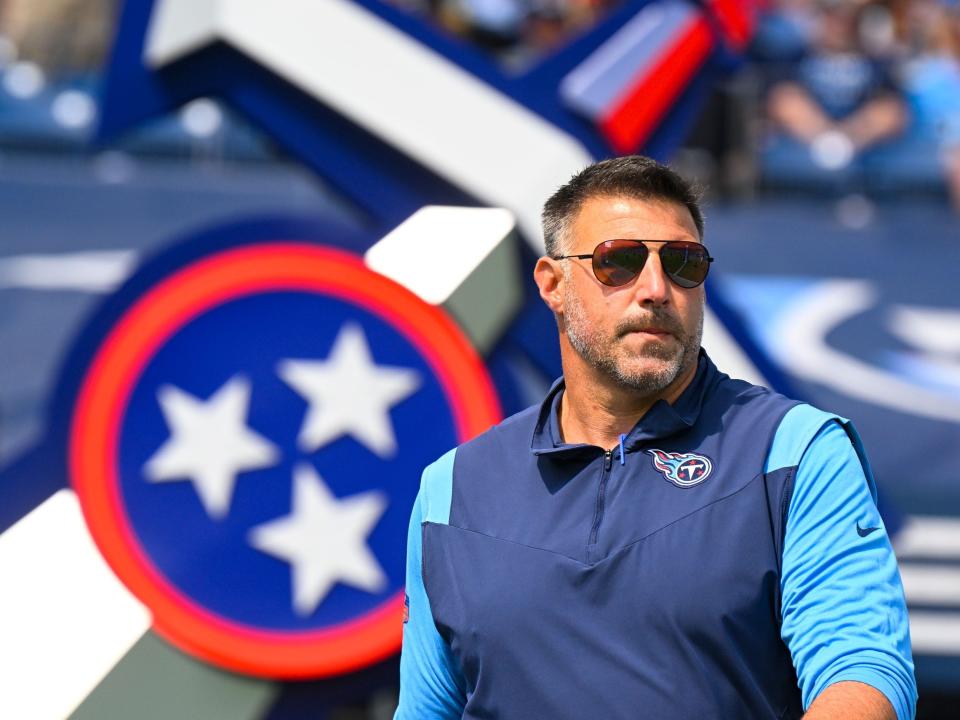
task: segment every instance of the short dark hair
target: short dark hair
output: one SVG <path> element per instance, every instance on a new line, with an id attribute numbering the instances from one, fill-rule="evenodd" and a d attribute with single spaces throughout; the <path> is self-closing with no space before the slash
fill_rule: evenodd
<path id="1" fill-rule="evenodd" d="M 701 197 L 700 189 L 667 166 L 645 156 L 629 155 L 600 161 L 587 167 L 575 175 L 546 201 L 542 214 L 542 224 L 547 255 L 554 257 L 565 250 L 560 246 L 566 239 L 570 226 L 586 200 L 597 197 L 625 197 L 673 201 L 684 206 L 689 210 L 702 242 L 704 227 L 704 219 L 699 204 Z"/>

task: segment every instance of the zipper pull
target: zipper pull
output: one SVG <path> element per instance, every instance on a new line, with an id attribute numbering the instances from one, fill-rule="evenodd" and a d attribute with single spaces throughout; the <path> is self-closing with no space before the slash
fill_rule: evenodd
<path id="1" fill-rule="evenodd" d="M 612 462 L 612 458 L 613 452 L 612 450 L 607 450 L 604 454 L 604 469 L 609 470 L 611 466 Z"/>
<path id="2" fill-rule="evenodd" d="M 619 454 L 620 464 L 622 467 L 625 463 L 625 458 L 624 441 L 626 437 L 626 434 L 621 434 L 619 437 Z"/>

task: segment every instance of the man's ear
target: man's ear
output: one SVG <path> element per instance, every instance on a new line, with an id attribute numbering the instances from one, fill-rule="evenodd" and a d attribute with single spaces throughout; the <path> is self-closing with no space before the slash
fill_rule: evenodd
<path id="1" fill-rule="evenodd" d="M 563 312 L 563 293 L 564 273 L 559 261 L 543 255 L 538 259 L 534 271 L 534 279 L 538 287 L 540 296 L 546 304 L 555 314 Z"/>

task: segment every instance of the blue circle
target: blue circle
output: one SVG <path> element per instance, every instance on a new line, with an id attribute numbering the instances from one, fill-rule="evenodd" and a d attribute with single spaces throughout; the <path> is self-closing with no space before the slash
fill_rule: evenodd
<path id="1" fill-rule="evenodd" d="M 264 630 L 304 631 L 330 627 L 361 616 L 384 602 L 404 586 L 406 529 L 423 467 L 457 443 L 453 414 L 438 379 L 414 345 L 386 320 L 364 308 L 325 294 L 292 291 L 264 293 L 229 301 L 197 317 L 178 330 L 149 362 L 133 390 L 121 424 L 118 452 L 121 496 L 135 535 L 159 572 L 194 603 L 228 620 Z M 366 540 L 389 580 L 384 592 L 372 593 L 337 583 L 308 616 L 297 615 L 292 604 L 292 567 L 288 562 L 255 549 L 249 542 L 250 529 L 290 515 L 294 467 L 309 462 L 337 499 L 376 489 L 388 497 L 388 505 Z M 397 441 L 397 454 L 384 460 L 348 434 L 306 454 L 296 443 L 309 404 L 279 376 L 277 368 L 282 359 L 325 361 L 341 328 L 351 323 L 363 329 L 374 364 L 413 369 L 421 381 L 415 392 L 390 408 L 389 415 Z M 208 516 L 192 481 L 150 482 L 144 474 L 144 466 L 171 435 L 157 398 L 161 386 L 173 386 L 203 402 L 238 375 L 248 380 L 251 389 L 246 426 L 278 447 L 278 461 L 274 466 L 237 473 L 228 514 L 222 520 Z"/>

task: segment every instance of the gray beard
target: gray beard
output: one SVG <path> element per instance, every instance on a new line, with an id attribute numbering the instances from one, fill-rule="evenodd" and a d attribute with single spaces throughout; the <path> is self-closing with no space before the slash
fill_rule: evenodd
<path id="1" fill-rule="evenodd" d="M 648 396 L 662 392 L 684 372 L 697 363 L 702 334 L 703 316 L 701 312 L 698 326 L 692 334 L 686 333 L 675 317 L 658 307 L 653 307 L 643 316 L 646 322 L 652 321 L 673 334 L 680 347 L 676 350 L 658 347 L 650 347 L 643 356 L 664 361 L 659 368 L 644 371 L 632 370 L 619 363 L 614 349 L 616 341 L 642 324 L 638 318 L 625 319 L 616 325 L 614 338 L 603 338 L 595 328 L 589 326 L 580 299 L 571 292 L 565 296 L 565 311 L 564 315 L 566 334 L 571 346 L 587 363 L 626 389 Z"/>

